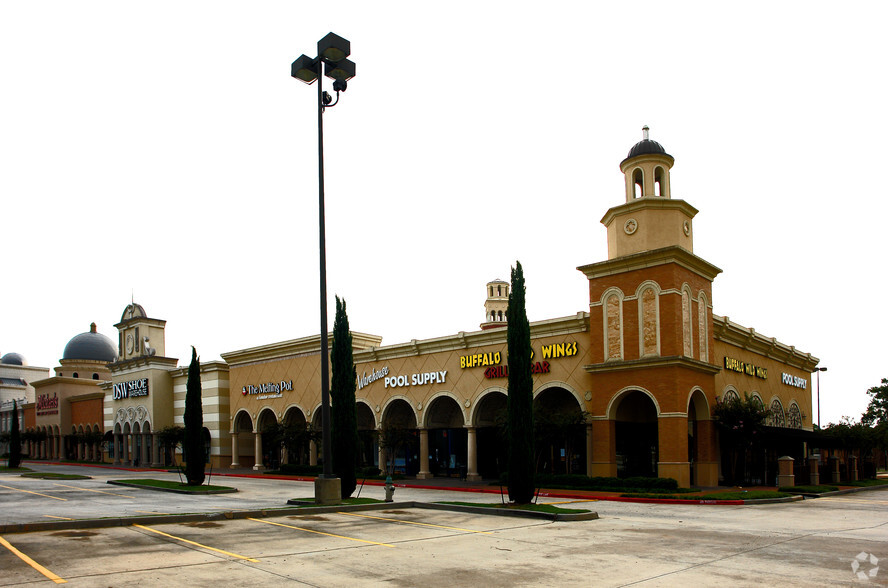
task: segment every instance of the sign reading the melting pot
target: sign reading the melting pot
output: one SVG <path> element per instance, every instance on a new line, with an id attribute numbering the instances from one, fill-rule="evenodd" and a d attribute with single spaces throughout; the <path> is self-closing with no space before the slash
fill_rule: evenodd
<path id="1" fill-rule="evenodd" d="M 292 391 L 293 387 L 292 380 L 288 381 L 280 381 L 279 383 L 271 382 L 254 385 L 247 385 L 242 387 L 242 396 L 256 396 L 259 400 L 282 397 L 282 391 Z"/>
<path id="2" fill-rule="evenodd" d="M 113 399 L 118 400 L 128 398 L 141 397 L 149 395 L 149 387 L 148 378 L 141 379 L 117 383 L 113 385 Z"/>

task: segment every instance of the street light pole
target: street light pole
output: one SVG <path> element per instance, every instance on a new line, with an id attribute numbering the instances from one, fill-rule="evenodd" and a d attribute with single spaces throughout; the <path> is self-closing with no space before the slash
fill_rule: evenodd
<path id="1" fill-rule="evenodd" d="M 817 421 L 818 429 L 822 428 L 821 427 L 820 412 L 820 372 L 824 372 L 829 369 L 826 367 L 819 367 L 813 369 L 817 374 Z"/>
<path id="2" fill-rule="evenodd" d="M 347 89 L 347 81 L 355 76 L 355 64 L 345 58 L 350 54 L 350 42 L 332 32 L 318 42 L 318 56 L 313 59 L 303 55 L 291 64 L 291 76 L 309 84 L 318 81 L 318 168 L 320 307 L 320 345 L 322 410 L 321 414 L 323 459 L 323 474 L 315 481 L 316 503 L 321 504 L 339 502 L 341 498 L 339 480 L 334 477 L 332 469 L 332 451 L 329 383 L 330 385 L 328 340 L 326 274 L 324 163 L 323 116 L 325 109 L 337 105 L 340 93 Z M 333 89 L 336 93 L 336 101 L 322 88 L 322 78 L 325 75 L 334 79 Z"/>

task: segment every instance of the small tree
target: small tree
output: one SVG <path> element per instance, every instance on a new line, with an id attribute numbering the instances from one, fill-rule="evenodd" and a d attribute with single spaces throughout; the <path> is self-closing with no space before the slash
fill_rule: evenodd
<path id="1" fill-rule="evenodd" d="M 510 500 L 515 503 L 522 504 L 530 503 L 534 494 L 534 431 L 530 329 L 525 306 L 525 284 L 521 263 L 516 261 L 516 267 L 511 269 L 511 289 L 509 295 L 507 315 L 508 381 L 508 425 L 509 447 L 508 488 Z"/>
<path id="2" fill-rule="evenodd" d="M 733 396 L 724 401 L 717 401 L 712 413 L 722 434 L 722 441 L 729 453 L 729 469 L 730 481 L 734 483 L 738 480 L 738 469 L 742 463 L 745 472 L 746 462 L 754 445 L 758 442 L 762 435 L 764 425 L 771 412 L 757 400 L 744 393 L 744 399 Z"/>
<path id="3" fill-rule="evenodd" d="M 184 436 L 184 427 L 177 425 L 165 427 L 157 431 L 158 443 L 162 453 L 169 452 L 172 461 L 172 465 L 175 465 L 175 452 L 177 447 L 183 442 Z"/>
<path id="4" fill-rule="evenodd" d="M 21 450 L 21 440 L 18 416 L 17 402 L 13 400 L 11 425 L 10 430 L 10 442 L 9 455 L 7 464 L 8 468 L 14 469 L 20 466 L 22 457 Z"/>
<path id="5" fill-rule="evenodd" d="M 395 424 L 384 424 L 380 432 L 379 441 L 380 447 L 385 451 L 388 461 L 388 465 L 384 464 L 379 464 L 386 469 L 388 475 L 392 476 L 394 473 L 396 454 L 400 449 L 409 447 L 414 437 L 412 430 Z"/>
<path id="6" fill-rule="evenodd" d="M 185 475 L 188 485 L 201 485 L 205 478 L 205 460 L 203 438 L 202 396 L 199 359 L 196 354 L 196 350 L 192 345 L 192 359 L 189 367 L 186 391 L 184 419 L 185 431 L 183 446 L 186 463 Z"/>
<path id="7" fill-rule="evenodd" d="M 359 439 L 358 438 L 355 392 L 357 381 L 353 355 L 352 336 L 350 332 L 345 302 L 337 296 L 331 355 L 332 376 L 331 395 L 332 400 L 331 413 L 331 434 L 333 442 L 332 455 L 334 472 L 340 480 L 341 495 L 344 499 L 352 495 L 357 485 L 356 472 Z"/>

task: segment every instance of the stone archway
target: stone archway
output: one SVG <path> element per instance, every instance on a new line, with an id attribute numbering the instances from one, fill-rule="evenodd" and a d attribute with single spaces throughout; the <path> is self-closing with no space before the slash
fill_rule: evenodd
<path id="1" fill-rule="evenodd" d="M 539 393 L 534 400 L 535 443 L 536 447 L 537 473 L 560 474 L 582 473 L 586 466 L 586 415 L 574 395 L 563 387 L 549 387 Z"/>
<path id="2" fill-rule="evenodd" d="M 282 457 L 282 464 L 304 465 L 308 463 L 309 451 L 309 437 L 308 422 L 302 410 L 297 406 L 291 406 L 286 410 L 283 420 L 285 438 L 284 443 L 285 445 Z"/>
<path id="3" fill-rule="evenodd" d="M 656 477 L 658 473 L 659 447 L 657 406 L 649 395 L 639 390 L 629 390 L 620 397 L 613 408 L 615 420 L 616 453 L 617 477 Z"/>
<path id="4" fill-rule="evenodd" d="M 378 446 L 377 428 L 375 416 L 370 406 L 363 401 L 356 401 L 356 409 L 357 425 L 359 441 L 359 447 L 358 464 L 362 467 L 370 467 L 375 466 L 381 468 L 378 462 L 378 457 L 379 453 Z"/>
<path id="5" fill-rule="evenodd" d="M 230 467 L 233 469 L 241 467 L 250 467 L 256 463 L 255 458 L 253 437 L 254 427 L 252 418 L 246 410 L 241 410 L 235 416 L 231 433 L 232 445 L 232 462 Z"/>
<path id="6" fill-rule="evenodd" d="M 420 467 L 419 458 L 419 437 L 415 411 L 404 398 L 396 398 L 391 400 L 385 408 L 383 414 L 381 430 L 381 462 L 386 465 L 385 469 L 396 474 L 415 475 L 419 472 Z"/>
<path id="7" fill-rule="evenodd" d="M 273 410 L 266 407 L 261 410 L 257 419 L 255 442 L 255 450 L 256 462 L 253 467 L 254 470 L 263 470 L 267 468 L 277 469 L 280 464 L 280 438 L 277 418 Z"/>
<path id="8" fill-rule="evenodd" d="M 421 438 L 421 475 L 426 473 L 431 477 L 438 475 L 449 477 L 465 478 L 467 474 L 468 436 L 462 409 L 455 399 L 447 395 L 440 395 L 430 401 L 425 411 L 425 428 L 420 432 Z"/>
<path id="9" fill-rule="evenodd" d="M 506 419 L 507 397 L 506 392 L 499 390 L 491 390 L 484 394 L 476 403 L 472 416 L 472 423 L 475 427 L 477 443 L 477 469 L 480 477 L 496 479 L 507 468 L 508 458 L 508 451 L 506 441 L 502 435 L 502 427 Z"/>

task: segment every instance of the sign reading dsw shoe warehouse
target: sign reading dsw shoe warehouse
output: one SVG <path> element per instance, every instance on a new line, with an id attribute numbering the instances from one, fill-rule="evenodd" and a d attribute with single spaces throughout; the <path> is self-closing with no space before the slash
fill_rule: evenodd
<path id="1" fill-rule="evenodd" d="M 149 382 L 147 377 L 141 379 L 117 383 L 113 385 L 113 399 L 117 400 L 129 398 L 148 396 L 149 392 Z"/>

